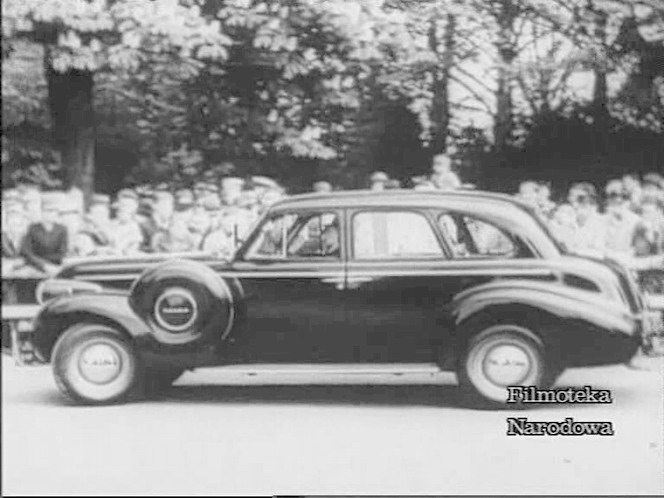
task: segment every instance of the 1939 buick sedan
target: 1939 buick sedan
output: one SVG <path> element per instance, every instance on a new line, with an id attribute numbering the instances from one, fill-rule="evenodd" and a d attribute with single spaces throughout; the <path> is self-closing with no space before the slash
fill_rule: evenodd
<path id="1" fill-rule="evenodd" d="M 53 291 L 34 320 L 30 341 L 38 359 L 51 364 L 60 391 L 80 403 L 101 404 L 122 401 L 134 393 L 167 387 L 186 370 L 209 366 L 285 367 L 302 372 L 304 379 L 314 364 L 347 374 L 370 368 L 393 373 L 456 371 L 460 386 L 474 399 L 497 407 L 506 401 L 507 386 L 551 386 L 565 368 L 627 362 L 650 335 L 661 332 L 661 317 L 646 310 L 633 278 L 617 264 L 567 255 L 528 208 L 507 196 L 478 192 L 351 192 L 294 196 L 276 204 L 260 219 L 230 261 L 170 259 L 156 264 L 152 260 L 108 259 L 66 270 L 46 288 L 66 287 L 65 296 Z"/>

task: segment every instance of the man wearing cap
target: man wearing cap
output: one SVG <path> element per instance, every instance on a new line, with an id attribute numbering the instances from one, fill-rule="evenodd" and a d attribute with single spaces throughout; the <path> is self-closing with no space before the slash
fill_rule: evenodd
<path id="1" fill-rule="evenodd" d="M 433 157 L 431 181 L 438 189 L 445 190 L 450 190 L 459 188 L 461 186 L 461 182 L 457 174 L 452 169 L 452 162 L 450 157 L 445 154 L 437 154 Z"/>
<path id="2" fill-rule="evenodd" d="M 21 249 L 21 254 L 27 263 L 39 270 L 49 275 L 55 275 L 68 251 L 68 232 L 64 225 L 57 223 L 60 212 L 60 207 L 63 203 L 62 195 L 45 195 L 42 200 L 41 221 L 30 224 Z"/>
<path id="3" fill-rule="evenodd" d="M 116 216 L 111 223 L 110 238 L 111 246 L 116 253 L 125 255 L 139 252 L 143 242 L 143 235 L 136 219 L 138 207 L 138 196 L 132 189 L 123 189 L 118 193 L 116 205 Z"/>
<path id="4" fill-rule="evenodd" d="M 170 226 L 175 210 L 175 200 L 173 196 L 170 192 L 158 190 L 154 192 L 150 215 L 140 224 L 143 237 L 142 251 L 149 252 L 153 250 L 153 241 L 156 234 L 160 232 L 167 232 Z"/>
<path id="5" fill-rule="evenodd" d="M 385 190 L 386 183 L 389 181 L 389 177 L 386 173 L 381 171 L 377 171 L 372 174 L 370 178 L 371 185 L 370 186 L 370 190 L 375 191 L 381 191 Z"/>

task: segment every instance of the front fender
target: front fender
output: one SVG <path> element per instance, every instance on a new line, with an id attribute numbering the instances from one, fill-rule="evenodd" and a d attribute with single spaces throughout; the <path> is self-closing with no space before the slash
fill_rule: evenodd
<path id="1" fill-rule="evenodd" d="M 38 354 L 44 359 L 50 358 L 51 351 L 60 334 L 70 326 L 85 321 L 93 321 L 117 326 L 134 341 L 148 347 L 153 341 L 149 326 L 134 313 L 129 306 L 126 293 L 97 293 L 61 297 L 48 301 L 42 308 L 34 320 L 32 339 L 33 344 Z"/>

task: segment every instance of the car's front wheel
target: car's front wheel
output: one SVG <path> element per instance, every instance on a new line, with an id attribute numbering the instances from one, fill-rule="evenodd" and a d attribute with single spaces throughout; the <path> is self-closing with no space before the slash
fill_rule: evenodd
<path id="1" fill-rule="evenodd" d="M 460 360 L 457 373 L 460 385 L 472 402 L 480 401 L 482 404 L 495 407 L 503 406 L 507 403 L 508 386 L 533 386 L 544 388 L 551 386 L 554 376 L 549 374 L 543 344 L 530 330 L 514 325 L 495 325 L 481 331 L 470 339 Z"/>
<path id="2" fill-rule="evenodd" d="M 121 332 L 105 325 L 89 323 L 72 326 L 62 334 L 55 345 L 51 361 L 56 382 L 60 390 L 69 398 L 82 404 L 107 404 L 122 401 L 132 392 L 138 379 L 138 362 L 133 347 Z"/>

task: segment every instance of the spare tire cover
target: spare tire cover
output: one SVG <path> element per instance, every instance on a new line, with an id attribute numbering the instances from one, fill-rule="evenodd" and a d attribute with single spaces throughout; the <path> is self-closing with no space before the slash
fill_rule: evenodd
<path id="1" fill-rule="evenodd" d="M 186 260 L 171 260 L 150 268 L 144 272 L 133 285 L 130 292 L 129 303 L 134 312 L 149 324 L 157 341 L 163 344 L 176 345 L 207 343 L 222 340 L 230 331 L 233 325 L 235 312 L 232 292 L 230 287 L 215 271 L 203 264 Z"/>

